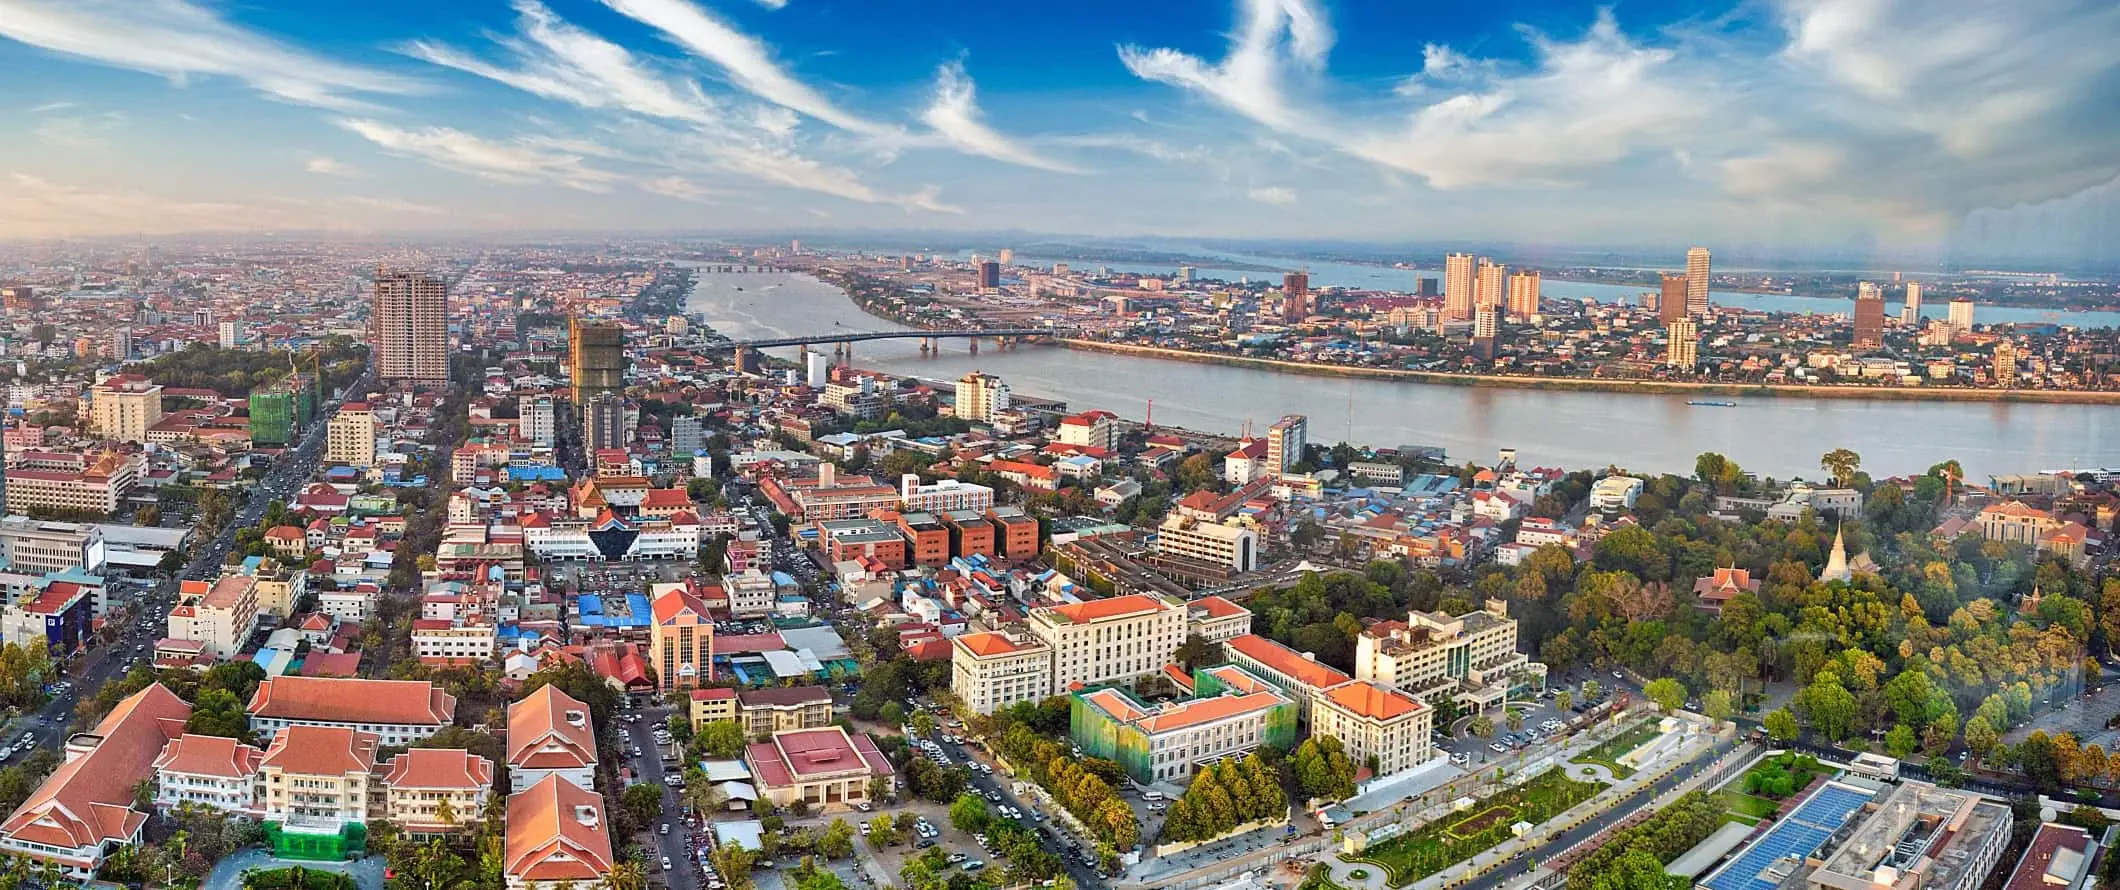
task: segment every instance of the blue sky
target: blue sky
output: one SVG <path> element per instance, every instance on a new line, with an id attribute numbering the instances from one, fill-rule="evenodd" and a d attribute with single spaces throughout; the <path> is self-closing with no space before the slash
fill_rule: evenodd
<path id="1" fill-rule="evenodd" d="M 1615 245 L 1878 245 L 2093 254 L 2115 247 L 2120 147 L 2120 4 L 2075 0 L 1766 0 L 1719 5 L 1643 0 L 1612 5 L 1354 0 L 1184 0 L 1050 3 L 871 0 L 301 0 L 0 0 L 0 106 L 17 125 L 0 152 L 0 238 L 210 230 L 813 229 L 895 228 Z"/>

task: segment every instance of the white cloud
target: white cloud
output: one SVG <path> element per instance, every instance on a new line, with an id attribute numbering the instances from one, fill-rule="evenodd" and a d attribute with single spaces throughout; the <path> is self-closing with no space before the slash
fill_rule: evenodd
<path id="1" fill-rule="evenodd" d="M 762 41 L 739 31 L 688 0 L 602 0 L 608 7 L 658 30 L 699 57 L 718 65 L 733 83 L 758 98 L 848 131 L 876 137 L 896 137 L 899 130 L 844 110 L 782 68 Z"/>
<path id="2" fill-rule="evenodd" d="M 666 176 L 640 181 L 639 186 L 645 191 L 686 201 L 707 202 L 714 197 L 714 193 L 685 178 L 677 176 Z"/>
<path id="3" fill-rule="evenodd" d="M 1195 56 L 1171 49 L 1145 49 L 1129 45 L 1119 48 L 1122 61 L 1136 76 L 1192 90 L 1245 116 L 1276 129 L 1297 129 L 1307 124 L 1308 116 L 1288 102 L 1282 81 L 1284 69 L 1321 71 L 1335 36 L 1320 13 L 1305 0 L 1239 0 L 1239 30 L 1231 37 L 1228 51 L 1220 65 L 1212 65 Z"/>
<path id="4" fill-rule="evenodd" d="M 439 216 L 448 212 L 445 208 L 405 200 L 363 195 L 353 195 L 339 198 L 339 202 L 396 215 Z"/>
<path id="5" fill-rule="evenodd" d="M 43 114 L 75 107 L 76 103 L 69 101 L 54 101 L 30 107 L 27 111 L 32 114 Z"/>
<path id="6" fill-rule="evenodd" d="M 162 234 L 182 232 L 282 228 L 295 221 L 293 215 L 266 207 L 254 207 L 228 202 L 188 201 L 106 187 L 91 188 L 54 182 L 38 176 L 14 171 L 0 190 L 0 237 L 64 237 L 121 234 Z"/>
<path id="7" fill-rule="evenodd" d="M 418 84 L 396 75 L 326 59 L 225 21 L 207 9 L 185 0 L 0 0 L 0 35 L 48 50 L 126 69 L 161 75 L 180 85 L 193 76 L 222 76 L 237 79 L 268 95 L 294 103 L 337 109 L 366 107 L 356 94 L 410 94 L 418 91 Z"/>
<path id="8" fill-rule="evenodd" d="M 520 36 L 496 38 L 514 59 L 514 67 L 495 64 L 444 45 L 418 40 L 406 45 L 405 52 L 429 62 L 490 79 L 533 94 L 587 108 L 625 111 L 652 117 L 701 124 L 712 123 L 721 115 L 696 84 L 676 82 L 652 71 L 624 48 L 561 20 L 537 0 L 515 0 Z"/>
<path id="9" fill-rule="evenodd" d="M 1247 193 L 1247 197 L 1254 201 L 1275 206 L 1284 206 L 1296 204 L 1298 198 L 1296 192 L 1286 187 L 1253 187 Z"/>
<path id="10" fill-rule="evenodd" d="M 321 156 L 311 156 L 305 160 L 303 166 L 305 171 L 313 174 L 329 176 L 353 176 L 359 172 L 355 167 L 329 157 Z"/>
<path id="11" fill-rule="evenodd" d="M 710 163 L 715 168 L 787 187 L 826 194 L 861 203 L 896 205 L 909 211 L 922 210 L 955 214 L 964 212 L 962 208 L 944 203 L 939 199 L 939 189 L 929 185 L 911 194 L 889 194 L 864 183 L 851 171 L 782 151 L 764 147 L 743 148 L 731 147 L 719 151 Z"/>
<path id="12" fill-rule="evenodd" d="M 516 142 L 496 142 L 444 126 L 409 130 L 368 119 L 340 119 L 338 124 L 395 154 L 418 158 L 435 165 L 495 181 L 518 184 L 545 182 L 591 192 L 606 191 L 610 184 L 623 178 L 616 174 L 588 166 L 579 154 L 552 151 Z"/>
<path id="13" fill-rule="evenodd" d="M 74 151 L 97 151 L 110 147 L 111 139 L 123 125 L 123 116 L 115 113 L 98 116 L 49 116 L 40 118 L 31 131 L 38 140 L 53 147 Z"/>
<path id="14" fill-rule="evenodd" d="M 754 0 L 758 5 L 767 9 L 776 11 L 786 7 L 788 0 Z"/>
<path id="15" fill-rule="evenodd" d="M 1058 172 L 1081 173 L 1079 169 L 1041 156 L 988 126 L 976 102 L 974 85 L 961 63 L 953 62 L 940 66 L 932 102 L 922 115 L 922 120 L 951 143 L 966 152 L 1013 164 Z"/>

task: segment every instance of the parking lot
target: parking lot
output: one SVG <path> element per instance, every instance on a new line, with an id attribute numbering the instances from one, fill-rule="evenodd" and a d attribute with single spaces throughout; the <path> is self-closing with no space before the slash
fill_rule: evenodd
<path id="1" fill-rule="evenodd" d="M 1466 731 L 1474 715 L 1463 715 L 1448 728 L 1438 728 L 1437 750 L 1450 755 L 1454 764 L 1463 768 L 1475 768 L 1490 760 L 1501 759 L 1552 738 L 1580 715 L 1557 708 L 1553 699 L 1544 695 L 1519 702 L 1511 701 L 1509 709 L 1523 714 L 1522 730 L 1511 731 L 1499 708 L 1487 713 L 1495 725 L 1493 738 L 1478 738 Z"/>
<path id="2" fill-rule="evenodd" d="M 593 593 L 612 591 L 645 592 L 647 584 L 681 580 L 691 572 L 694 564 L 681 560 L 660 560 L 654 561 L 629 560 L 601 563 L 558 563 L 550 567 L 551 575 L 571 590 L 586 590 Z"/>

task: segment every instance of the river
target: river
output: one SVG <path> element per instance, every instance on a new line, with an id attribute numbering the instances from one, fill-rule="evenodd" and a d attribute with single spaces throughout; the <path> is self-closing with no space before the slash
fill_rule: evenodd
<path id="1" fill-rule="evenodd" d="M 1645 472 L 1690 474 L 1696 454 L 1715 450 L 1762 475 L 1819 477 L 1818 456 L 1839 446 L 1856 450 L 1873 475 L 1917 473 L 1942 460 L 1958 459 L 1975 482 L 1987 475 L 2120 464 L 2106 437 L 2120 432 L 2120 408 L 2073 405 L 1747 397 L 1735 408 L 1688 406 L 1686 396 L 1526 390 L 1319 377 L 1265 370 L 1121 356 L 1040 345 L 999 352 L 989 341 L 975 357 L 962 341 L 946 341 L 941 356 L 922 357 L 916 340 L 856 343 L 856 367 L 948 380 L 977 369 L 999 374 L 1018 392 L 1064 400 L 1074 409 L 1102 408 L 1135 420 L 1147 416 L 1151 399 L 1156 422 L 1234 434 L 1247 422 L 1258 432 L 1285 413 L 1307 414 L 1312 442 L 1350 441 L 1379 446 L 1411 444 L 1444 446 L 1454 460 L 1491 461 L 1499 448 L 1516 448 L 1525 464 L 1585 468 L 1612 464 Z M 725 335 L 739 338 L 904 328 L 863 313 L 837 288 L 800 273 L 700 274 L 686 306 Z"/>

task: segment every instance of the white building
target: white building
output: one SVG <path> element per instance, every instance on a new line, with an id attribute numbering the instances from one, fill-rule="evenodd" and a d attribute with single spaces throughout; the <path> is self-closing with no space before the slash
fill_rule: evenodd
<path id="1" fill-rule="evenodd" d="M 1256 531 L 1239 525 L 1208 522 L 1174 513 L 1167 516 L 1158 529 L 1155 545 L 1157 552 L 1229 568 L 1237 572 L 1251 572 L 1258 566 L 1258 537 Z"/>
<path id="2" fill-rule="evenodd" d="M 99 526 L 92 524 L 35 520 L 23 515 L 10 515 L 0 519 L 0 559 L 4 559 L 7 569 L 14 572 L 41 574 L 77 569 L 90 574 L 103 573 L 107 554 L 103 531 Z M 7 482 L 13 484 L 12 473 Z"/>
<path id="3" fill-rule="evenodd" d="M 188 580 L 182 582 L 177 605 L 170 612 L 167 621 L 167 631 L 169 639 L 194 641 L 201 644 L 201 651 L 219 660 L 228 660 L 243 652 L 257 626 L 258 614 L 257 579 L 247 574 L 229 573 L 212 582 Z"/>
<path id="4" fill-rule="evenodd" d="M 1444 696 L 1465 708 L 1484 708 L 1495 704 L 1516 690 L 1542 688 L 1545 665 L 1533 662 L 1517 649 L 1517 621 L 1508 617 L 1506 601 L 1488 600 L 1485 609 L 1456 616 L 1411 610 L 1406 622 L 1384 621 L 1371 624 L 1357 637 L 1356 678 L 1392 686 L 1431 703 Z"/>
<path id="5" fill-rule="evenodd" d="M 247 706 L 252 730 L 262 740 L 270 740 L 291 725 L 346 728 L 376 734 L 384 745 L 401 746 L 429 737 L 452 721 L 457 700 L 428 681 L 404 681 L 277 676 L 262 680 Z"/>
<path id="6" fill-rule="evenodd" d="M 904 474 L 901 478 L 900 494 L 903 511 L 939 514 L 959 510 L 985 511 L 994 505 L 994 491 L 987 486 L 950 479 L 943 479 L 933 484 L 924 484 L 918 474 Z"/>
<path id="7" fill-rule="evenodd" d="M 518 400 L 522 437 L 538 448 L 552 448 L 557 435 L 556 424 L 556 409 L 553 397 L 549 395 L 524 396 Z"/>
<path id="8" fill-rule="evenodd" d="M 952 691 L 974 713 L 989 714 L 1017 703 L 1041 701 L 1052 694 L 1053 648 L 1028 635 L 997 632 L 981 632 L 960 635 L 952 639 Z"/>
<path id="9" fill-rule="evenodd" d="M 1613 475 L 1601 478 L 1594 484 L 1589 497 L 1592 509 L 1606 510 L 1631 509 L 1645 486 L 1643 480 L 1633 477 Z"/>
<path id="10" fill-rule="evenodd" d="M 350 402 L 341 406 L 328 425 L 325 463 L 362 468 L 373 467 L 376 455 L 377 421 L 369 405 L 362 402 Z"/>
<path id="11" fill-rule="evenodd" d="M 155 807 L 165 812 L 187 805 L 254 817 L 261 815 L 257 799 L 258 778 L 264 751 L 231 738 L 188 733 L 168 742 L 154 762 L 156 781 Z"/>

